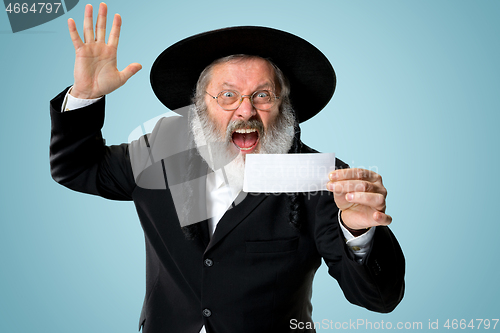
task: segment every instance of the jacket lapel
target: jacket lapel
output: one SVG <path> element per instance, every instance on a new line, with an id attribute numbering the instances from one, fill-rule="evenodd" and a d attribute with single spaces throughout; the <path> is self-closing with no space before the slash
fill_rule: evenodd
<path id="1" fill-rule="evenodd" d="M 245 199 L 240 203 L 234 207 L 226 211 L 226 212 L 217 225 L 216 229 L 211 240 L 206 249 L 205 252 L 209 251 L 212 248 L 219 242 L 227 235 L 250 214 L 261 202 L 267 198 L 267 195 L 263 194 L 247 193 Z M 244 194 L 242 191 L 240 195 Z"/>

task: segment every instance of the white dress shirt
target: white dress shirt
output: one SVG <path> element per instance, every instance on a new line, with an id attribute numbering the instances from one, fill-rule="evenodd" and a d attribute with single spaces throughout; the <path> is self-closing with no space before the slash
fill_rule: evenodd
<path id="1" fill-rule="evenodd" d="M 231 207 L 240 194 L 245 195 L 240 191 L 243 189 L 229 186 L 227 179 L 224 174 L 224 168 L 215 171 L 207 175 L 206 186 L 207 210 L 208 216 L 212 218 L 209 219 L 209 225 L 210 237 L 212 236 L 218 223 L 227 210 Z"/>

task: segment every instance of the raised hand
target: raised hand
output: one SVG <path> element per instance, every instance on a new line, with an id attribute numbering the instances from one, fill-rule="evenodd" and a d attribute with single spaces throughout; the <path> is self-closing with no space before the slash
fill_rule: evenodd
<path id="1" fill-rule="evenodd" d="M 392 221 L 391 216 L 385 214 L 387 190 L 383 185 L 381 176 L 375 172 L 363 169 L 341 169 L 330 173 L 330 177 L 331 181 L 327 184 L 327 188 L 334 193 L 334 198 L 337 205 L 342 211 L 341 216 L 344 224 L 351 232 L 355 236 L 363 233 L 369 227 L 380 225 L 389 225 Z"/>
<path id="2" fill-rule="evenodd" d="M 111 31 L 108 40 L 108 44 L 105 43 L 107 11 L 107 5 L 101 2 L 97 19 L 95 37 L 93 27 L 93 9 L 91 5 L 85 6 L 84 27 L 83 35 L 84 37 L 84 42 L 82 42 L 73 19 L 68 19 L 68 24 L 69 32 L 75 48 L 75 53 L 74 84 L 70 94 L 75 97 L 87 99 L 96 98 L 112 92 L 124 84 L 128 79 L 142 68 L 141 64 L 135 63 L 130 64 L 122 71 L 117 70 L 117 50 L 121 26 L 121 18 L 119 14 L 115 14 Z"/>

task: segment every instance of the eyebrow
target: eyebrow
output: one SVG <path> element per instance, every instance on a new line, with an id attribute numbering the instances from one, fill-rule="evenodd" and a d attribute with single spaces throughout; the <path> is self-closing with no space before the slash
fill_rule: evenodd
<path id="1" fill-rule="evenodd" d="M 262 90 L 265 88 L 267 88 L 273 90 L 275 89 L 274 85 L 271 83 L 267 82 L 267 83 L 260 84 L 255 90 L 255 91 Z M 233 84 L 228 82 L 223 82 L 221 86 L 224 87 L 233 88 L 231 89 L 236 89 L 236 85 Z"/>

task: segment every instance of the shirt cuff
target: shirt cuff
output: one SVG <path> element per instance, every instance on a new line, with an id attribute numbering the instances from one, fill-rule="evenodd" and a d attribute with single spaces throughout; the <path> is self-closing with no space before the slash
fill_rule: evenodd
<path id="1" fill-rule="evenodd" d="M 74 97 L 70 94 L 72 87 L 71 87 L 66 94 L 66 95 L 63 102 L 61 112 L 69 111 L 74 110 L 88 106 L 100 100 L 103 96 L 93 99 L 82 99 Z"/>
<path id="2" fill-rule="evenodd" d="M 340 215 L 341 211 L 339 209 L 338 217 L 338 221 L 346 241 L 346 244 L 351 252 L 354 254 L 358 262 L 362 262 L 371 248 L 376 227 L 371 227 L 368 231 L 361 235 L 357 237 L 353 236 L 348 230 L 341 222 Z"/>

